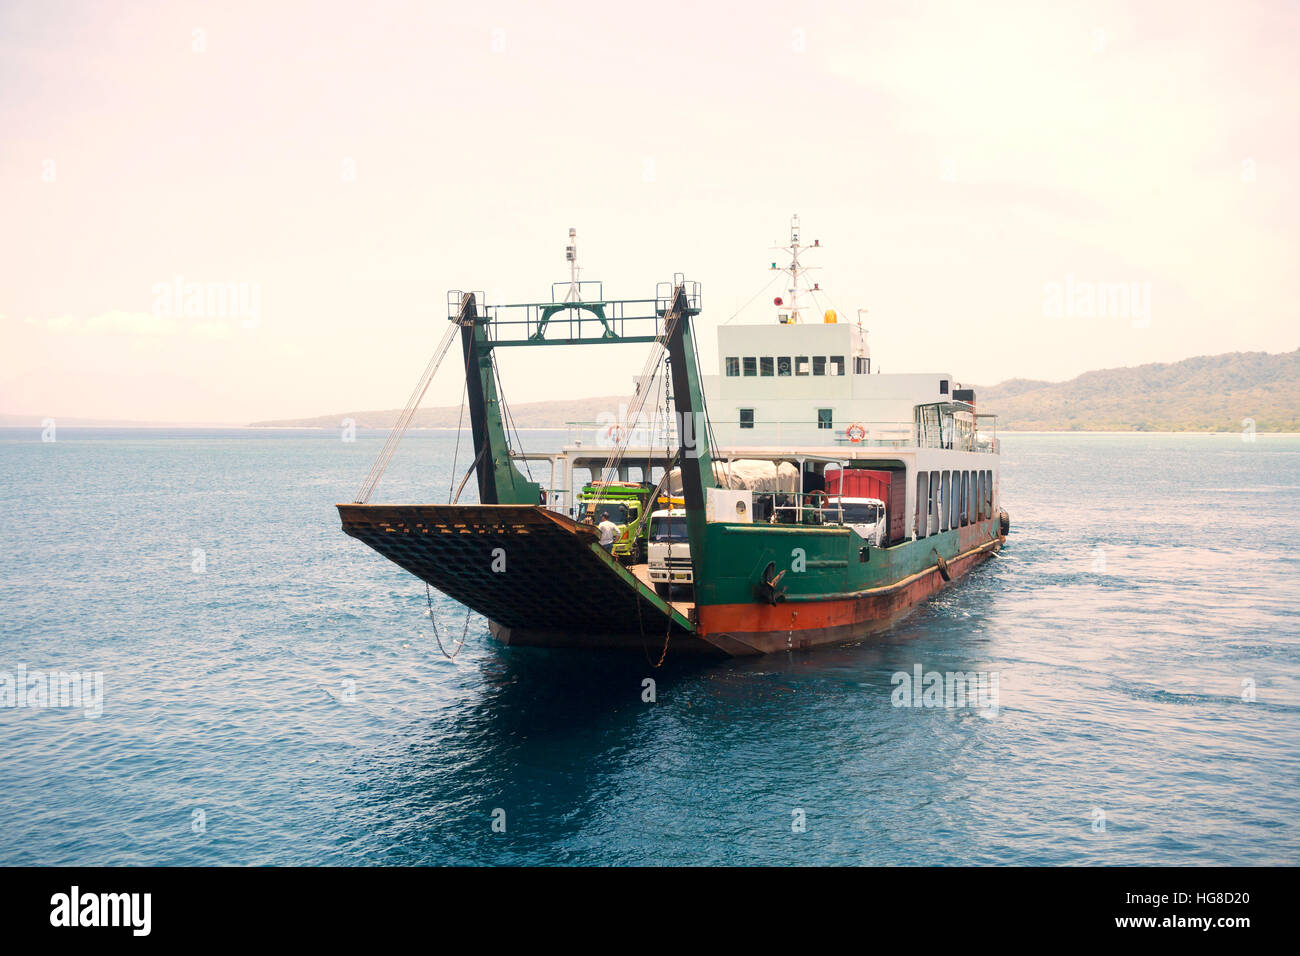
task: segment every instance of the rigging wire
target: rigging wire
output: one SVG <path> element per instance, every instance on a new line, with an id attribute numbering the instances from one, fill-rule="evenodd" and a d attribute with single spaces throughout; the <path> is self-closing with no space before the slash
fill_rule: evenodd
<path id="1" fill-rule="evenodd" d="M 815 289 L 810 289 L 809 293 L 817 304 L 820 309 L 822 304 L 818 299 L 818 293 L 825 296 L 827 304 L 840 316 L 847 318 L 846 314 L 839 309 L 827 293 L 823 290 Z"/>
<path id="2" fill-rule="evenodd" d="M 778 276 L 785 273 L 779 271 L 774 273 L 759 291 L 754 294 L 751 298 L 726 320 L 722 324 L 724 325 L 728 324 L 739 315 L 762 294 L 769 289 L 772 284 L 777 280 Z"/>
<path id="3" fill-rule="evenodd" d="M 667 349 L 667 344 L 680 319 L 680 314 L 670 307 L 665 313 L 664 327 L 654 343 L 657 348 L 652 348 L 650 353 L 637 380 L 636 392 L 629 410 L 628 419 L 634 423 L 639 420 L 648 392 L 648 384 L 651 380 L 661 352 Z M 616 442 L 613 450 L 602 467 L 602 483 L 609 484 L 617 474 L 617 470 L 626 452 L 626 438 L 621 442 Z M 588 502 L 586 512 L 589 517 L 594 510 L 595 502 Z M 673 298 L 674 305 L 681 286 L 674 287 Z"/>
<path id="4" fill-rule="evenodd" d="M 501 378 L 499 366 L 494 361 L 493 369 L 497 387 L 498 401 L 499 406 L 503 412 L 503 421 L 507 434 L 507 446 L 509 443 L 509 433 L 513 431 L 517 448 L 522 452 L 523 445 L 513 418 L 505 393 Z M 532 480 L 531 471 L 527 457 L 522 459 L 526 475 L 531 482 Z M 506 451 L 509 455 L 509 446 Z"/>
<path id="5" fill-rule="evenodd" d="M 456 479 L 459 448 L 463 426 L 464 413 L 467 401 L 468 376 L 466 377 L 463 388 L 455 446 L 449 484 L 448 504 L 452 503 L 452 497 Z"/>
<path id="6" fill-rule="evenodd" d="M 716 459 L 714 458 L 715 450 L 720 451 L 711 421 L 711 417 L 708 413 L 707 397 L 702 386 L 703 379 L 702 370 L 699 363 L 699 354 L 697 349 L 691 349 L 696 367 L 696 378 L 701 384 L 700 392 L 701 410 L 710 453 L 711 468 Z M 730 486 L 732 472 L 730 459 L 726 459 L 719 462 Z M 710 478 L 716 479 L 712 474 Z"/>
<path id="7" fill-rule="evenodd" d="M 411 422 L 421 402 L 459 329 L 459 325 L 453 321 L 447 330 L 412 392 L 407 404 L 399 415 L 354 501 L 363 504 L 368 502 Z"/>
<path id="8" fill-rule="evenodd" d="M 449 503 L 454 504 L 458 504 L 460 496 L 471 475 L 479 464 L 485 453 L 488 445 L 485 443 L 469 466 L 459 485 L 456 488 L 454 496 Z"/>

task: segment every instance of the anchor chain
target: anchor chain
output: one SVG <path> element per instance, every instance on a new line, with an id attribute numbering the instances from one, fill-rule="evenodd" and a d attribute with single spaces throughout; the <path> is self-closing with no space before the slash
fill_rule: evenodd
<path id="1" fill-rule="evenodd" d="M 472 610 L 466 607 L 466 616 L 464 628 L 461 638 L 455 643 L 453 652 L 448 653 L 442 642 L 432 604 L 430 585 L 426 581 L 426 598 L 430 620 L 438 647 L 441 653 L 450 660 L 455 658 L 463 648 L 467 637 L 470 618 Z"/>

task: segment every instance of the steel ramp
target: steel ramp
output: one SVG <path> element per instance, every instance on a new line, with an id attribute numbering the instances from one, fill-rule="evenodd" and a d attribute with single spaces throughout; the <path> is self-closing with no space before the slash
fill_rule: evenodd
<path id="1" fill-rule="evenodd" d="M 424 505 L 338 504 L 343 530 L 428 584 L 488 618 L 497 637 L 507 643 L 551 646 L 661 648 L 667 638 L 671 649 L 717 651 L 695 636 L 692 623 L 599 547 L 597 529 L 535 505 Z"/>

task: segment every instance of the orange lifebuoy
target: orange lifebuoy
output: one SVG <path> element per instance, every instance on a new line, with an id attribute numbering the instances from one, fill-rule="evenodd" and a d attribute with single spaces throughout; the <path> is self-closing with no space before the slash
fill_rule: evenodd
<path id="1" fill-rule="evenodd" d="M 866 439 L 867 433 L 865 427 L 858 423 L 854 423 L 846 428 L 846 435 L 849 440 L 854 443 L 859 443 Z"/>
<path id="2" fill-rule="evenodd" d="M 605 435 L 607 439 L 615 444 L 617 444 L 623 440 L 627 434 L 627 430 L 621 423 L 615 423 L 608 426 L 605 431 Z"/>

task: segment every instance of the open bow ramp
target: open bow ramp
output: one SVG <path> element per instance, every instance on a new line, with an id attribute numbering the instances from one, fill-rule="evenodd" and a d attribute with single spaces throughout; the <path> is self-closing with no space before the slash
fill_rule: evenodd
<path id="1" fill-rule="evenodd" d="M 719 652 L 697 636 L 690 620 L 599 547 L 597 529 L 541 507 L 529 505 L 338 504 L 343 530 L 428 584 L 488 618 L 494 635 L 506 644 L 579 647 L 644 648 L 657 652 L 667 642 L 671 650 Z"/>

